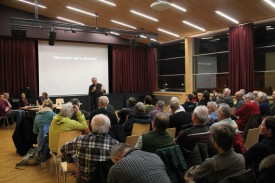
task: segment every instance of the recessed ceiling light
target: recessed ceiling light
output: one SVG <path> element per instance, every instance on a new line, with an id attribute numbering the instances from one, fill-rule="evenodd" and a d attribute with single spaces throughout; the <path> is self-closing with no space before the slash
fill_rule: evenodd
<path id="1" fill-rule="evenodd" d="M 229 16 L 224 13 L 220 11 L 215 11 L 216 13 L 225 18 L 237 24 L 239 24 L 239 22 L 235 19 L 230 16 Z"/>
<path id="2" fill-rule="evenodd" d="M 81 25 L 85 25 L 84 24 L 73 20 L 61 17 L 56 17 L 61 20 L 62 20 L 73 23 Z"/>
<path id="3" fill-rule="evenodd" d="M 139 36 L 142 38 L 148 38 L 146 36 L 142 35 Z"/>
<path id="4" fill-rule="evenodd" d="M 158 19 L 152 17 L 141 13 L 134 10 L 130 10 L 131 13 L 138 15 L 151 20 L 158 22 Z"/>
<path id="5" fill-rule="evenodd" d="M 93 16 L 97 17 L 97 15 L 92 13 L 90 13 L 86 11 L 76 8 L 69 6 L 66 7 L 71 10 L 72 10 L 85 14 L 92 16 Z"/>
<path id="6" fill-rule="evenodd" d="M 197 29 L 205 32 L 206 30 L 203 28 L 194 24 L 187 21 L 184 21 L 182 22 L 188 25 Z"/>
<path id="7" fill-rule="evenodd" d="M 275 3 L 270 0 L 265 0 L 265 2 L 272 6 L 274 9 L 275 7 Z"/>
<path id="8" fill-rule="evenodd" d="M 212 37 L 204 37 L 200 39 L 206 40 L 214 38 Z"/>
<path id="9" fill-rule="evenodd" d="M 112 6 L 116 6 L 116 4 L 108 1 L 106 0 L 98 0 L 104 3 Z"/>
<path id="10" fill-rule="evenodd" d="M 30 1 L 21 0 L 17 0 L 19 1 L 27 4 L 34 5 L 35 7 L 35 3 L 29 2 Z M 45 9 L 46 7 L 42 5 L 38 4 L 38 7 L 43 8 Z"/>
<path id="11" fill-rule="evenodd" d="M 110 34 L 116 35 L 120 35 L 120 34 L 116 32 L 110 31 Z"/>
<path id="12" fill-rule="evenodd" d="M 157 40 L 152 38 L 149 40 L 154 41 L 156 42 Z"/>
<path id="13" fill-rule="evenodd" d="M 188 11 L 184 8 L 173 3 L 169 4 L 173 7 L 178 9 L 184 12 L 186 12 Z"/>
<path id="14" fill-rule="evenodd" d="M 111 20 L 111 22 L 124 26 L 134 29 L 138 29 L 136 27 L 123 23 L 115 20 Z"/>
<path id="15" fill-rule="evenodd" d="M 166 30 L 159 28 L 157 29 L 162 32 L 163 32 L 176 37 L 181 37 L 179 35 Z"/>

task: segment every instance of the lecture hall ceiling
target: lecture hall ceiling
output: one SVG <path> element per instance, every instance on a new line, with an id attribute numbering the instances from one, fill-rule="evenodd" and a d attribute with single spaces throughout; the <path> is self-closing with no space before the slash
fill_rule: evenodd
<path id="1" fill-rule="evenodd" d="M 111 20 L 114 20 L 129 24 L 137 28 L 137 30 L 142 28 L 148 32 L 152 32 L 157 34 L 157 40 L 161 42 L 161 43 L 171 41 L 185 37 L 205 33 L 238 25 L 218 15 L 215 11 L 220 11 L 229 15 L 238 20 L 239 24 L 262 21 L 275 18 L 275 8 L 273 8 L 263 0 L 168 0 L 168 2 L 178 5 L 186 9 L 188 11 L 184 12 L 172 7 L 162 11 L 157 11 L 150 8 L 150 4 L 156 1 L 152 0 L 106 0 L 116 4 L 116 6 L 111 6 L 101 2 L 98 0 L 38 0 L 39 4 L 46 6 L 48 8 L 39 8 L 39 15 L 45 16 L 54 19 L 57 17 L 63 17 L 77 21 L 89 26 L 96 26 L 96 18 L 88 15 L 73 11 L 65 7 L 69 6 L 84 10 L 89 12 L 98 14 L 97 26 L 100 27 L 133 30 L 111 22 Z M 34 13 L 34 6 L 23 3 L 17 0 L 1 0 L 0 3 L 7 6 Z M 134 10 L 158 19 L 158 22 L 149 20 L 130 12 L 130 10 Z M 184 20 L 195 24 L 206 30 L 202 31 L 183 23 Z M 158 30 L 160 28 L 178 34 L 179 38 L 162 32 Z M 140 37 L 140 42 L 146 43 L 148 41 Z M 34 0 L 25 0 L 27 1 L 34 2 Z"/>

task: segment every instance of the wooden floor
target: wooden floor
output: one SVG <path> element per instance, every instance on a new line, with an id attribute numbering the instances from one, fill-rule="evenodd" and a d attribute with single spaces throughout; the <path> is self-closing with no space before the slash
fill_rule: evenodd
<path id="1" fill-rule="evenodd" d="M 42 170 L 41 165 L 29 166 L 22 166 L 15 168 L 16 163 L 23 158 L 17 154 L 16 155 L 16 150 L 12 139 L 12 135 L 14 131 L 15 125 L 10 125 L 9 127 L 5 126 L 0 126 L 0 163 L 0 183 L 56 183 L 57 179 L 56 174 L 52 175 L 51 170 L 51 162 L 49 159 L 47 163 L 44 170 Z M 75 180 L 73 175 L 67 175 L 67 183 L 74 183 Z M 60 183 L 64 183 L 62 174 L 60 178 Z"/>

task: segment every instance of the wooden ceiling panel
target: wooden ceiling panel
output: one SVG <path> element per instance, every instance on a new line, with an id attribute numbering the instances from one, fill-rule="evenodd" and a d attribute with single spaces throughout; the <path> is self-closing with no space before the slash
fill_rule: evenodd
<path id="1" fill-rule="evenodd" d="M 39 0 L 39 3 L 47 7 L 46 9 L 39 8 L 39 15 L 55 19 L 59 16 L 81 22 L 92 27 L 96 25 L 96 19 L 93 17 L 69 10 L 65 6 L 72 6 L 93 13 L 98 13 L 99 16 L 98 21 L 98 27 L 125 29 L 130 30 L 132 29 L 115 24 L 110 21 L 112 19 L 127 23 L 138 28 L 138 29 L 142 28 L 146 31 L 158 34 L 158 40 L 161 42 L 167 42 L 178 38 L 161 32 L 156 29 L 161 28 L 165 29 L 180 35 L 180 37 L 185 37 L 196 34 L 202 33 L 201 31 L 182 23 L 183 20 L 189 21 L 202 27 L 208 31 L 212 31 L 235 26 L 237 25 L 221 17 L 214 12 L 217 10 L 221 11 L 230 15 L 239 21 L 240 24 L 265 20 L 275 18 L 275 9 L 271 7 L 262 0 L 180 0 L 169 0 L 169 2 L 179 5 L 187 9 L 187 12 L 183 12 L 172 7 L 163 11 L 156 11 L 150 8 L 150 4 L 156 1 L 152 0 L 108 0 L 117 4 L 117 6 L 115 7 L 107 5 L 96 0 Z M 34 7 L 15 0 L 1 0 L 0 3 L 1 4 L 23 10 L 29 12 L 34 12 Z M 158 19 L 160 21 L 158 22 L 151 21 L 135 15 L 130 12 L 131 9 L 144 13 Z M 139 39 L 140 42 L 147 42 L 143 39 Z M 31 2 L 35 0 L 27 0 Z"/>

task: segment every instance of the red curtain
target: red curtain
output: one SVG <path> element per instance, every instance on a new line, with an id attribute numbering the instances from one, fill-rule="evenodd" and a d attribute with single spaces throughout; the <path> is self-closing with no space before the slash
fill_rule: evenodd
<path id="1" fill-rule="evenodd" d="M 18 40 L 1 38 L 0 41 L 0 82 L 1 80 L 0 92 L 9 92 L 12 97 L 18 97 L 19 92 L 25 87 L 30 87 L 34 92 L 34 96 L 37 96 L 37 69 L 35 49 L 35 41 L 31 40 Z"/>
<path id="2" fill-rule="evenodd" d="M 113 93 L 132 92 L 152 92 L 156 90 L 156 73 L 155 54 L 155 50 L 152 48 L 131 48 L 128 46 L 113 46 L 112 52 L 113 58 L 113 73 L 112 80 L 113 88 Z"/>
<path id="3" fill-rule="evenodd" d="M 229 54 L 228 58 L 229 70 L 229 86 L 233 93 L 243 88 L 247 91 L 253 91 L 254 85 L 254 49 L 253 28 L 253 24 L 247 24 L 240 26 L 230 28 L 229 33 Z"/>

